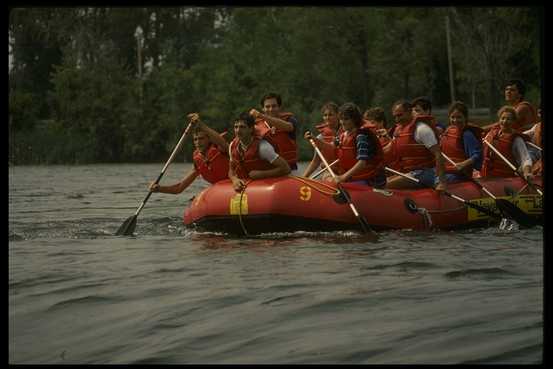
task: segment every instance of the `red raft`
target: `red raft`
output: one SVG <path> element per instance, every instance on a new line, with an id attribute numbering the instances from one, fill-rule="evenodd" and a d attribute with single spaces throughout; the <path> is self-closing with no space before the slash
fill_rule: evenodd
<path id="1" fill-rule="evenodd" d="M 275 232 L 353 230 L 359 230 L 360 226 L 350 207 L 331 183 L 301 177 L 290 176 L 251 181 L 241 194 L 233 190 L 230 180 L 221 181 L 207 188 L 197 195 L 184 213 L 184 225 L 201 230 L 237 234 L 255 234 Z M 498 220 L 465 205 L 461 202 L 430 189 L 400 190 L 380 190 L 361 185 L 347 183 L 342 186 L 348 191 L 357 210 L 375 230 L 390 229 L 452 229 L 487 225 Z M 541 196 L 529 192 L 521 178 L 481 178 L 480 182 L 498 198 L 508 199 L 530 216 L 543 216 L 543 200 Z M 448 184 L 448 192 L 497 213 L 495 201 L 484 193 L 477 185 L 470 181 Z M 541 178 L 535 178 L 535 185 L 542 186 Z M 522 188 L 521 193 L 513 197 Z"/>

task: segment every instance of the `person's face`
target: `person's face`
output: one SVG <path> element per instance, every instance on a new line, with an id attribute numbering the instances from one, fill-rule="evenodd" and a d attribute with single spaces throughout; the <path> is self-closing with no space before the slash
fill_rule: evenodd
<path id="1" fill-rule="evenodd" d="M 506 112 L 501 113 L 499 120 L 500 127 L 502 131 L 504 131 L 509 132 L 515 120 L 515 116 L 510 112 Z"/>
<path id="2" fill-rule="evenodd" d="M 392 115 L 394 119 L 395 122 L 400 124 L 405 123 L 406 123 L 410 120 L 411 116 L 409 111 L 404 109 L 401 105 L 396 105 L 392 110 Z"/>
<path id="3" fill-rule="evenodd" d="M 248 141 L 252 135 L 253 129 L 253 127 L 249 127 L 244 121 L 236 121 L 234 124 L 234 128 L 235 136 L 239 138 L 240 141 L 244 141 L 244 140 Z"/>
<path id="4" fill-rule="evenodd" d="M 521 98 L 520 93 L 516 85 L 507 85 L 504 90 L 505 96 L 505 100 L 510 103 L 518 101 Z"/>
<path id="5" fill-rule="evenodd" d="M 203 132 L 200 132 L 193 135 L 193 143 L 196 149 L 197 149 L 202 152 L 206 152 L 205 151 L 209 145 L 209 139 L 207 135 Z"/>
<path id="6" fill-rule="evenodd" d="M 337 126 L 339 123 L 337 112 L 334 111 L 330 109 L 326 109 L 323 111 L 322 118 L 323 116 L 323 121 L 333 128 Z"/>
<path id="7" fill-rule="evenodd" d="M 344 130 L 349 132 L 350 131 L 354 130 L 356 126 L 351 118 L 348 118 L 340 117 L 340 122 Z"/>
<path id="8" fill-rule="evenodd" d="M 412 107 L 412 113 L 414 116 L 425 115 L 429 115 L 429 111 L 423 109 L 421 106 L 417 105 Z"/>
<path id="9" fill-rule="evenodd" d="M 464 115 L 458 110 L 454 109 L 456 110 L 453 110 L 449 117 L 449 121 L 451 125 L 454 125 L 461 129 L 465 127 L 466 123 L 466 119 Z"/>
<path id="10" fill-rule="evenodd" d="M 264 101 L 263 106 L 263 112 L 271 116 L 277 116 L 280 111 L 280 106 L 279 106 L 276 98 L 269 98 Z"/>

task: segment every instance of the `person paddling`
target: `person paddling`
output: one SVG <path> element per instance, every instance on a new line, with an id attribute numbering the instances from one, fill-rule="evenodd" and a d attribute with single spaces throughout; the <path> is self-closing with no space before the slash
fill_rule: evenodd
<path id="1" fill-rule="evenodd" d="M 386 178 L 384 170 L 383 152 L 378 138 L 371 128 L 364 126 L 365 122 L 357 105 L 350 102 L 342 105 L 339 110 L 339 118 L 343 131 L 339 137 L 339 143 L 337 149 L 337 154 L 341 174 L 330 180 L 336 183 L 349 182 L 358 183 L 371 186 L 377 188 L 383 188 L 386 183 Z"/>
<path id="2" fill-rule="evenodd" d="M 314 127 L 320 132 L 314 139 L 314 141 L 323 154 L 328 163 L 334 162 L 336 158 L 336 146 L 339 135 L 342 131 L 338 116 L 338 112 L 339 108 L 337 104 L 333 102 L 327 102 L 322 106 L 321 111 L 323 119 L 323 122 Z M 303 174 L 304 177 L 309 177 L 319 165 L 324 169 L 324 164 L 321 160 L 318 154 L 315 151 L 313 158 L 305 170 Z M 307 139 L 308 132 L 306 132 L 303 137 Z M 308 137 L 312 137 L 310 133 Z"/>
<path id="3" fill-rule="evenodd" d="M 250 180 L 272 177 L 285 176 L 291 172 L 290 166 L 284 158 L 280 156 L 276 152 L 272 145 L 265 140 L 255 136 L 254 131 L 255 121 L 253 116 L 248 112 L 243 112 L 234 122 L 234 127 L 235 137 L 229 146 L 230 165 L 229 167 L 228 176 L 231 180 L 235 191 L 239 192 L 245 189 L 246 184 Z"/>
<path id="4" fill-rule="evenodd" d="M 156 192 L 172 194 L 180 194 L 193 183 L 195 179 L 199 176 L 211 184 L 228 178 L 229 160 L 227 153 L 228 149 L 228 144 L 221 135 L 202 122 L 198 113 L 192 113 L 187 116 L 190 120 L 194 128 L 193 137 L 193 141 L 195 149 L 193 153 L 193 160 L 194 168 L 185 175 L 179 183 L 166 186 L 162 186 L 156 183 L 151 183 L 148 187 L 152 192 Z"/>
<path id="5" fill-rule="evenodd" d="M 504 106 L 498 110 L 499 124 L 491 129 L 484 139 L 493 146 L 505 157 L 519 169 L 517 169 L 527 181 L 533 179 L 532 168 L 532 162 L 525 143 L 527 137 L 513 129 L 513 125 L 517 120 L 517 112 L 512 106 Z M 498 155 L 485 144 L 483 154 L 483 163 L 481 173 L 483 177 L 510 177 L 514 176 L 512 168 Z"/>
<path id="6" fill-rule="evenodd" d="M 298 124 L 297 120 L 292 113 L 281 111 L 282 101 L 281 96 L 275 93 L 269 93 L 261 98 L 262 113 L 254 108 L 249 113 L 255 118 L 255 135 L 269 142 L 275 149 L 278 154 L 287 161 L 292 170 L 297 170 L 298 150 L 296 139 L 296 135 Z"/>
<path id="7" fill-rule="evenodd" d="M 408 174 L 420 181 L 423 186 L 434 187 L 436 172 L 438 176 L 438 185 L 434 188 L 438 191 L 446 190 L 446 184 L 444 162 L 438 140 L 438 134 L 434 125 L 434 119 L 430 116 L 413 114 L 411 105 L 408 101 L 400 100 L 392 105 L 392 114 L 397 124 L 392 141 L 384 148 L 385 154 L 392 159 L 389 165 L 392 169 Z M 401 176 L 396 175 L 389 178 L 387 188 L 394 189 L 406 189 L 421 187 L 412 181 Z"/>
<path id="8" fill-rule="evenodd" d="M 448 109 L 449 125 L 440 137 L 440 150 L 456 163 L 452 164 L 448 161 L 445 162 L 445 178 L 448 183 L 462 181 L 472 177 L 473 169 L 480 170 L 482 163 L 482 140 L 481 142 L 482 128 L 468 124 L 468 108 L 462 101 L 454 101 Z"/>

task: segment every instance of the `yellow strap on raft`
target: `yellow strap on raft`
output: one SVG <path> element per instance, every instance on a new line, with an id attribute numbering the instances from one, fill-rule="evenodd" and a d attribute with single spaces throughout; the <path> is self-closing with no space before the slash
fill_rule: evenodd
<path id="1" fill-rule="evenodd" d="M 239 212 L 238 217 L 239 215 L 239 221 L 242 229 L 245 235 L 247 236 L 249 235 L 244 225 L 242 217 L 242 199 L 248 185 L 248 184 L 252 182 L 253 180 L 249 179 L 251 180 L 246 181 L 244 185 L 244 187 L 240 194 L 239 208 Z"/>

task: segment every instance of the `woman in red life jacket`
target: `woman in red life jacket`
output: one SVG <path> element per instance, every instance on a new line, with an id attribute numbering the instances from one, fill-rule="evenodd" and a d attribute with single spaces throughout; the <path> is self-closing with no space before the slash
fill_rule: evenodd
<path id="1" fill-rule="evenodd" d="M 444 161 L 440 148 L 437 133 L 431 116 L 413 114 L 411 105 L 408 101 L 400 100 L 392 105 L 392 114 L 397 125 L 392 141 L 384 148 L 385 154 L 389 149 L 392 152 L 387 154 L 394 158 L 389 165 L 392 168 L 416 178 L 425 186 L 432 187 L 439 191 L 446 190 Z M 412 181 L 399 175 L 389 177 L 387 188 L 394 189 L 402 189 L 419 188 L 420 186 Z M 438 173 L 438 185 L 434 187 L 436 173 Z"/>
<path id="2" fill-rule="evenodd" d="M 265 178 L 284 176 L 290 173 L 291 170 L 286 160 L 277 154 L 273 146 L 263 139 L 256 137 L 254 134 L 255 119 L 247 112 L 243 112 L 234 122 L 234 127 L 235 137 L 229 146 L 230 163 L 228 175 L 233 184 L 233 188 L 238 192 L 242 191 L 246 187 L 246 181 Z"/>
<path id="3" fill-rule="evenodd" d="M 298 150 L 296 140 L 296 135 L 298 123 L 296 119 L 292 113 L 281 111 L 282 100 L 279 94 L 273 93 L 269 93 L 262 97 L 261 102 L 263 113 L 251 108 L 250 113 L 255 119 L 255 135 L 269 142 L 275 149 L 278 154 L 287 161 L 292 170 L 297 170 Z"/>
<path id="4" fill-rule="evenodd" d="M 193 125 L 193 141 L 195 149 L 193 153 L 193 157 L 194 169 L 187 173 L 180 182 L 167 186 L 163 186 L 153 183 L 149 184 L 149 190 L 153 192 L 157 192 L 173 194 L 179 194 L 192 184 L 199 174 L 203 179 L 212 184 L 224 179 L 228 179 L 229 159 L 227 155 L 228 145 L 226 141 L 215 131 L 202 122 L 198 113 L 192 113 L 187 116 Z"/>
<path id="5" fill-rule="evenodd" d="M 514 108 L 517 115 L 517 119 L 512 125 L 512 129 L 516 132 L 520 133 L 532 127 L 538 120 L 537 113 L 534 107 L 529 102 L 524 100 L 524 96 L 526 89 L 524 83 L 520 80 L 512 79 L 505 82 L 504 92 L 504 96 L 506 104 Z M 489 125 L 482 127 L 486 133 L 493 128 L 498 126 L 498 121 Z"/>
<path id="6" fill-rule="evenodd" d="M 517 120 L 517 114 L 515 109 L 510 106 L 504 106 L 498 111 L 499 125 L 491 129 L 490 132 L 486 135 L 485 140 L 491 144 L 505 157 L 514 165 L 519 168 L 518 171 L 521 172 L 526 179 L 532 179 L 532 161 L 529 155 L 525 142 L 527 137 L 515 131 L 512 126 Z M 509 177 L 515 176 L 512 169 L 491 149 L 485 144 L 483 155 L 484 159 L 481 172 L 482 176 Z"/>
<path id="7" fill-rule="evenodd" d="M 364 184 L 377 188 L 383 188 L 386 184 L 386 178 L 384 170 L 383 155 L 382 148 L 376 134 L 369 128 L 363 126 L 364 122 L 358 106 L 353 103 L 344 103 L 339 110 L 339 118 L 343 131 L 339 137 L 339 143 L 337 149 L 337 154 L 339 161 L 339 165 L 343 173 L 331 179 L 334 183 L 351 182 Z"/>
<path id="8" fill-rule="evenodd" d="M 326 160 L 330 164 L 336 160 L 336 141 L 341 131 L 341 126 L 338 117 L 338 105 L 333 102 L 327 102 L 322 106 L 321 111 L 323 119 L 323 122 L 315 126 L 319 133 L 314 139 L 317 146 L 321 151 Z M 312 160 L 304 171 L 303 176 L 308 178 L 320 165 L 322 169 L 324 166 L 318 154 L 315 152 Z M 333 164 L 332 169 L 335 170 L 338 166 Z M 328 172 L 326 176 L 330 175 Z"/>
<path id="9" fill-rule="evenodd" d="M 442 152 L 455 162 L 455 165 L 446 160 L 445 163 L 446 181 L 449 183 L 467 180 L 472 177 L 473 169 L 480 170 L 482 163 L 482 153 L 481 128 L 468 124 L 468 108 L 463 102 L 455 101 L 450 106 L 448 110 L 449 125 L 442 134 L 440 138 L 440 148 Z"/>

